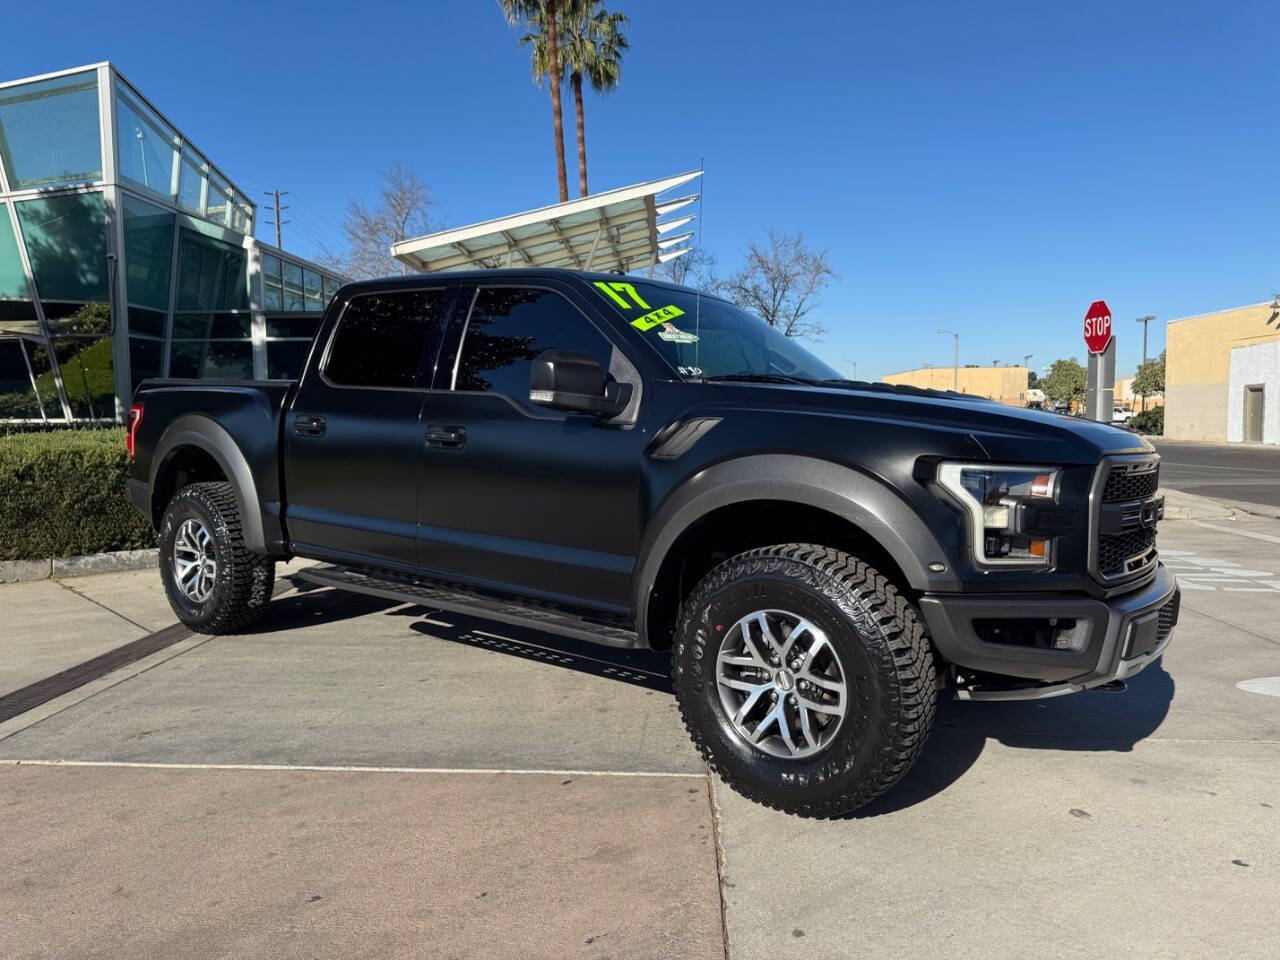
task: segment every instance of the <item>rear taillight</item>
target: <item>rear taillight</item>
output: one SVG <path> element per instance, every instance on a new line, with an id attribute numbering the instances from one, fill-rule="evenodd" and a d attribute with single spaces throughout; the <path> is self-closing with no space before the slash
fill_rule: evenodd
<path id="1" fill-rule="evenodd" d="M 131 462 L 136 459 L 136 433 L 143 416 L 144 405 L 139 403 L 133 403 L 130 408 L 128 420 L 126 439 L 126 446 L 128 457 Z"/>

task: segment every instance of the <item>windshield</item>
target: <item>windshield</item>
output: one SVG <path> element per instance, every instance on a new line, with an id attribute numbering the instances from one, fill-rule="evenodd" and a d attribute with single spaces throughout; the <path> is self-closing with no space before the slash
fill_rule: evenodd
<path id="1" fill-rule="evenodd" d="M 750 378 L 814 381 L 839 380 L 842 375 L 782 333 L 751 314 L 723 300 L 708 295 L 637 280 L 595 282 L 595 290 L 628 321 L 633 331 L 656 349 L 679 376 L 686 380 L 745 377 Z"/>

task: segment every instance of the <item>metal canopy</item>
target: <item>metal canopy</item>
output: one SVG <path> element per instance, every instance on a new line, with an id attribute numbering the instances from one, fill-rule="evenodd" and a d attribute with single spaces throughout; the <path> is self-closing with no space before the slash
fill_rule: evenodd
<path id="1" fill-rule="evenodd" d="M 665 220 L 660 219 L 690 206 L 698 197 L 697 193 L 663 200 L 658 196 L 698 178 L 702 171 L 694 171 L 471 225 L 398 242 L 389 247 L 392 255 L 417 271 L 432 272 L 480 268 L 558 267 L 623 273 L 667 262 L 688 252 L 692 232 L 673 232 L 695 220 L 691 213 Z"/>

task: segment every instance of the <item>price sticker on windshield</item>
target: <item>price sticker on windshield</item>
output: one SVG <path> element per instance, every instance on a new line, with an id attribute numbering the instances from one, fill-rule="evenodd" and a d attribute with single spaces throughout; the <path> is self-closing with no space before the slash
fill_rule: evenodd
<path id="1" fill-rule="evenodd" d="M 631 321 L 631 325 L 642 332 L 647 332 L 666 323 L 675 318 L 684 315 L 684 311 L 674 305 L 668 305 L 652 311 Z"/>

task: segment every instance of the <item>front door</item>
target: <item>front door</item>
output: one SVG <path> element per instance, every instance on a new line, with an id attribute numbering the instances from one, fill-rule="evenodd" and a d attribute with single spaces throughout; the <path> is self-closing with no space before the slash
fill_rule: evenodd
<path id="1" fill-rule="evenodd" d="M 591 353 L 605 370 L 634 369 L 615 356 L 616 347 L 585 314 L 559 291 L 542 287 L 493 285 L 475 290 L 457 349 L 441 352 L 441 367 L 452 351 L 457 360 L 423 405 L 424 448 L 419 499 L 419 553 L 423 568 L 459 580 L 622 613 L 629 609 L 631 574 L 639 543 L 638 484 L 645 439 L 632 411 L 606 424 L 593 416 L 556 412 L 529 402 L 529 375 L 532 358 L 550 348 Z"/>
<path id="2" fill-rule="evenodd" d="M 1243 439 L 1247 442 L 1262 442 L 1263 434 L 1264 387 L 1260 385 L 1245 386 L 1244 405 L 1244 424 Z"/>
<path id="3" fill-rule="evenodd" d="M 413 290 L 390 290 L 353 296 L 343 310 L 318 364 L 309 365 L 284 425 L 286 526 L 292 547 L 301 554 L 354 563 L 414 569 L 417 561 L 417 485 L 422 432 L 420 419 L 428 373 L 440 345 L 455 288 L 440 286 Z"/>

